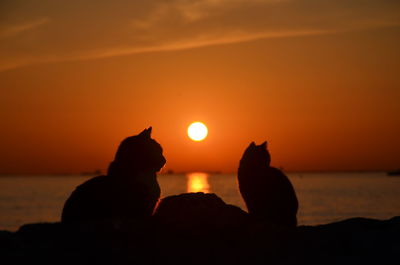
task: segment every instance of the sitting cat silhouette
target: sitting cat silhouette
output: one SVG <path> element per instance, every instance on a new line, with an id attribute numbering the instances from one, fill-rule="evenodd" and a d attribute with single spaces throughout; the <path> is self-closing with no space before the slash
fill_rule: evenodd
<path id="1" fill-rule="evenodd" d="M 160 196 L 160 188 L 156 178 L 156 174 L 164 165 L 166 161 L 162 153 L 162 148 L 151 136 L 152 127 L 141 132 L 139 135 L 129 137 L 122 141 L 116 153 L 114 161 L 109 166 L 107 176 L 97 176 L 85 182 L 74 190 L 66 202 L 63 209 L 61 221 L 64 223 L 81 222 L 100 220 L 123 220 L 151 216 Z"/>
<path id="2" fill-rule="evenodd" d="M 289 179 L 278 169 L 270 167 L 270 155 L 266 147 L 266 142 L 257 146 L 253 141 L 245 151 L 240 161 L 240 165 L 238 171 L 238 179 L 239 189 L 248 209 L 249 213 L 254 216 L 265 221 L 284 226 L 293 227 L 297 226 L 297 220 L 296 216 L 298 208 L 298 201 L 293 187 Z"/>

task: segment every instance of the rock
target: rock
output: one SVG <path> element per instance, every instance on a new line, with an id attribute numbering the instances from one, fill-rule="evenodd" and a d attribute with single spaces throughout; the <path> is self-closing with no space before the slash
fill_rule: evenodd
<path id="1" fill-rule="evenodd" d="M 397 253 L 400 253 L 400 243 L 398 239 L 400 236 L 400 217 L 395 217 L 385 221 L 363 218 L 353 218 L 329 224 L 316 226 L 302 226 L 297 229 L 297 234 L 290 243 L 291 252 L 295 254 L 298 264 L 318 264 L 325 263 L 328 257 L 330 260 L 330 264 L 400 264 L 400 259 Z"/>
<path id="2" fill-rule="evenodd" d="M 155 211 L 154 218 L 159 222 L 170 226 L 179 230 L 192 231 L 198 231 L 202 233 L 219 229 L 238 228 L 245 224 L 249 218 L 246 212 L 235 206 L 227 204 L 215 194 L 207 194 L 200 192 L 196 193 L 186 193 L 167 197 L 162 199 Z"/>
<path id="3" fill-rule="evenodd" d="M 235 264 L 243 253 L 239 249 L 242 241 L 237 239 L 242 237 L 246 226 L 250 220 L 248 214 L 238 207 L 226 204 L 221 198 L 214 194 L 200 193 L 188 193 L 167 197 L 162 200 L 156 209 L 154 216 L 159 237 L 156 248 L 159 250 L 160 260 L 166 263 L 183 264 Z"/>

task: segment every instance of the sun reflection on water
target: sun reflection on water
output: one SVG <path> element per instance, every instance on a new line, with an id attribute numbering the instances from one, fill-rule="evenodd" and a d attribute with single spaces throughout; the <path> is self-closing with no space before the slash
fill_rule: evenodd
<path id="1" fill-rule="evenodd" d="M 208 180 L 209 174 L 205 173 L 197 172 L 195 173 L 189 173 L 185 176 L 187 176 L 187 192 L 200 192 L 209 193 L 210 191 L 210 186 L 208 182 Z"/>

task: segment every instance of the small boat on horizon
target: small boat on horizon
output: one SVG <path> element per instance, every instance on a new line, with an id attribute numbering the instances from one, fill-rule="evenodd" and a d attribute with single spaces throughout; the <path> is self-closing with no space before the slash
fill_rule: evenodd
<path id="1" fill-rule="evenodd" d="M 388 176 L 399 176 L 400 178 L 400 168 L 399 170 L 389 171 L 387 173 Z"/>

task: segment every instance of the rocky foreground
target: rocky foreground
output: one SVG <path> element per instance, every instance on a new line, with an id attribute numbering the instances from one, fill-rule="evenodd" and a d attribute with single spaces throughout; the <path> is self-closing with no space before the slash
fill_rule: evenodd
<path id="1" fill-rule="evenodd" d="M 354 218 L 330 224 L 314 226 L 300 226 L 294 229 L 288 229 L 254 219 L 239 208 L 225 203 L 215 195 L 197 193 L 169 197 L 168 202 L 159 207 L 154 216 L 148 219 L 124 221 L 107 221 L 70 225 L 55 223 L 27 224 L 23 226 L 16 232 L 0 231 L 0 264 L 364 264 L 400 264 L 400 217 L 394 217 L 388 220 L 379 220 L 360 218 Z"/>

